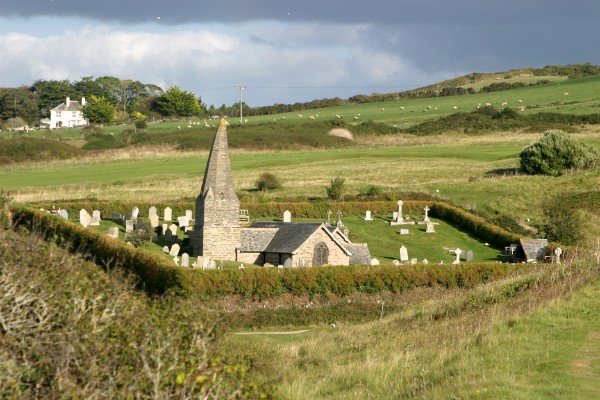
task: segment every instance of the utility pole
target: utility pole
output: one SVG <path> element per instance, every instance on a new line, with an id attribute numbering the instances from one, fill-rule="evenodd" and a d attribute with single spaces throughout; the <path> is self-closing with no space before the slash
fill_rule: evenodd
<path id="1" fill-rule="evenodd" d="M 243 91 L 247 88 L 244 86 L 235 86 L 234 88 L 240 92 L 240 124 L 243 124 Z"/>

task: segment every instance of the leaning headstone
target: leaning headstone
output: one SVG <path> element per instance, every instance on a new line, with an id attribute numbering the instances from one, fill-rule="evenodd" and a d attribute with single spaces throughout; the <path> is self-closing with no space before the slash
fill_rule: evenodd
<path id="1" fill-rule="evenodd" d="M 193 211 L 191 210 L 186 210 L 185 212 L 185 216 L 189 219 L 188 220 L 193 218 Z"/>
<path id="2" fill-rule="evenodd" d="M 401 229 L 400 232 L 401 235 L 408 235 L 409 233 L 409 229 Z"/>
<path id="3" fill-rule="evenodd" d="M 133 219 L 137 219 L 139 215 L 139 208 L 136 206 L 134 206 L 132 210 L 132 211 L 131 215 Z"/>
<path id="4" fill-rule="evenodd" d="M 172 221 L 172 210 L 170 207 L 166 207 L 164 211 L 164 221 Z"/>
<path id="5" fill-rule="evenodd" d="M 68 214 L 67 210 L 63 209 L 62 209 L 58 211 L 58 215 L 62 218 L 66 220 L 68 220 Z"/>
<path id="6" fill-rule="evenodd" d="M 285 210 L 283 216 L 283 222 L 286 223 L 291 223 L 291 212 L 289 210 Z"/>
<path id="7" fill-rule="evenodd" d="M 203 260 L 202 269 L 209 269 L 210 265 L 210 257 L 204 257 Z"/>
<path id="8" fill-rule="evenodd" d="M 426 225 L 426 233 L 435 233 L 435 231 L 434 224 L 431 222 L 427 222 Z"/>
<path id="9" fill-rule="evenodd" d="M 189 267 L 190 266 L 189 261 L 189 255 L 187 253 L 183 253 L 182 255 L 181 262 L 181 266 L 185 267 Z"/>
<path id="10" fill-rule="evenodd" d="M 467 251 L 466 256 L 466 260 L 467 262 L 471 262 L 473 260 L 474 256 L 473 252 L 474 251 L 471 250 Z"/>
<path id="11" fill-rule="evenodd" d="M 176 243 L 172 245 L 169 252 L 169 255 L 173 256 L 177 256 L 179 253 L 180 249 L 180 245 Z"/>
<path id="12" fill-rule="evenodd" d="M 134 221 L 132 220 L 126 220 L 126 233 L 133 232 L 134 228 Z"/>
<path id="13" fill-rule="evenodd" d="M 154 228 L 158 227 L 159 223 L 159 219 L 158 215 L 155 214 L 150 216 L 150 223 L 152 227 L 153 228 Z"/>
<path id="14" fill-rule="evenodd" d="M 369 221 L 373 220 L 371 213 L 370 209 L 369 211 L 368 209 L 365 214 L 364 220 Z"/>
<path id="15" fill-rule="evenodd" d="M 372 258 L 370 262 L 371 265 L 375 266 L 380 265 L 380 263 L 378 259 L 374 258 Z"/>
<path id="16" fill-rule="evenodd" d="M 407 261 L 409 260 L 408 256 L 408 252 L 406 247 L 405 246 L 401 246 L 400 249 L 400 261 Z"/>

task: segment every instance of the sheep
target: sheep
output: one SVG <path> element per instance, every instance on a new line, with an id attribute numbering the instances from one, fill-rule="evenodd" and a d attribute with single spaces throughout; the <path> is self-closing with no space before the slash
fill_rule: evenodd
<path id="1" fill-rule="evenodd" d="M 385 111 L 385 108 L 383 107 L 382 106 L 381 111 Z"/>
<path id="2" fill-rule="evenodd" d="M 342 116 L 338 114 L 337 114 L 334 116 L 338 119 L 342 119 Z"/>
<path id="3" fill-rule="evenodd" d="M 309 119 L 311 120 L 315 120 L 315 117 L 311 115 L 310 117 L 309 115 Z"/>
<path id="4" fill-rule="evenodd" d="M 303 118 L 303 115 L 302 114 L 298 114 L 298 118 Z"/>
<path id="5" fill-rule="evenodd" d="M 400 109 L 402 110 L 406 109 L 402 106 L 400 106 Z"/>
<path id="6" fill-rule="evenodd" d="M 453 106 L 452 109 L 455 110 L 459 108 L 457 106 Z"/>
<path id="7" fill-rule="evenodd" d="M 507 102 L 503 102 L 502 105 L 502 107 L 505 107 L 509 104 Z"/>
<path id="8" fill-rule="evenodd" d="M 355 117 L 352 119 L 357 120 L 359 119 L 358 116 L 353 116 Z"/>
<path id="9" fill-rule="evenodd" d="M 177 126 L 178 130 L 181 130 L 181 126 Z"/>
<path id="10" fill-rule="evenodd" d="M 192 128 L 192 126 L 193 125 L 189 124 L 188 123 L 187 128 Z"/>
<path id="11" fill-rule="evenodd" d="M 490 106 L 493 104 L 490 103 L 486 103 L 486 106 Z"/>
<path id="12" fill-rule="evenodd" d="M 570 94 L 567 92 L 565 92 L 564 95 L 567 96 Z"/>
<path id="13" fill-rule="evenodd" d="M 521 99 L 517 100 L 519 103 L 523 103 L 523 101 L 524 100 Z"/>

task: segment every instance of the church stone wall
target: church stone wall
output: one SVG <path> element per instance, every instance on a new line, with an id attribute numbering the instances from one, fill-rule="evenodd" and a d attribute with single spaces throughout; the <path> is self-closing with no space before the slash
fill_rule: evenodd
<path id="1" fill-rule="evenodd" d="M 318 229 L 314 234 L 310 236 L 308 240 L 302 244 L 296 253 L 293 258 L 293 265 L 302 265 L 302 261 L 304 262 L 304 266 L 312 266 L 313 255 L 316 244 L 323 241 L 327 246 L 329 250 L 328 265 L 349 265 L 350 258 L 331 238 L 328 234 L 321 229 Z"/>

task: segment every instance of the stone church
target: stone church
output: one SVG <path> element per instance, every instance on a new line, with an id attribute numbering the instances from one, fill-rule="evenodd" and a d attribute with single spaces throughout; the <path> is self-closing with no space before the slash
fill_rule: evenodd
<path id="1" fill-rule="evenodd" d="M 370 264 L 371 257 L 366 243 L 353 243 L 337 227 L 319 223 L 265 222 L 254 222 L 250 227 L 242 227 L 240 223 L 240 203 L 235 193 L 229 156 L 226 123 L 221 120 L 210 151 L 200 193 L 196 201 L 196 216 L 194 228 L 190 235 L 190 243 L 193 249 L 193 255 L 220 260 L 232 260 L 260 265 L 269 264 L 289 267 L 331 265 Z"/>

